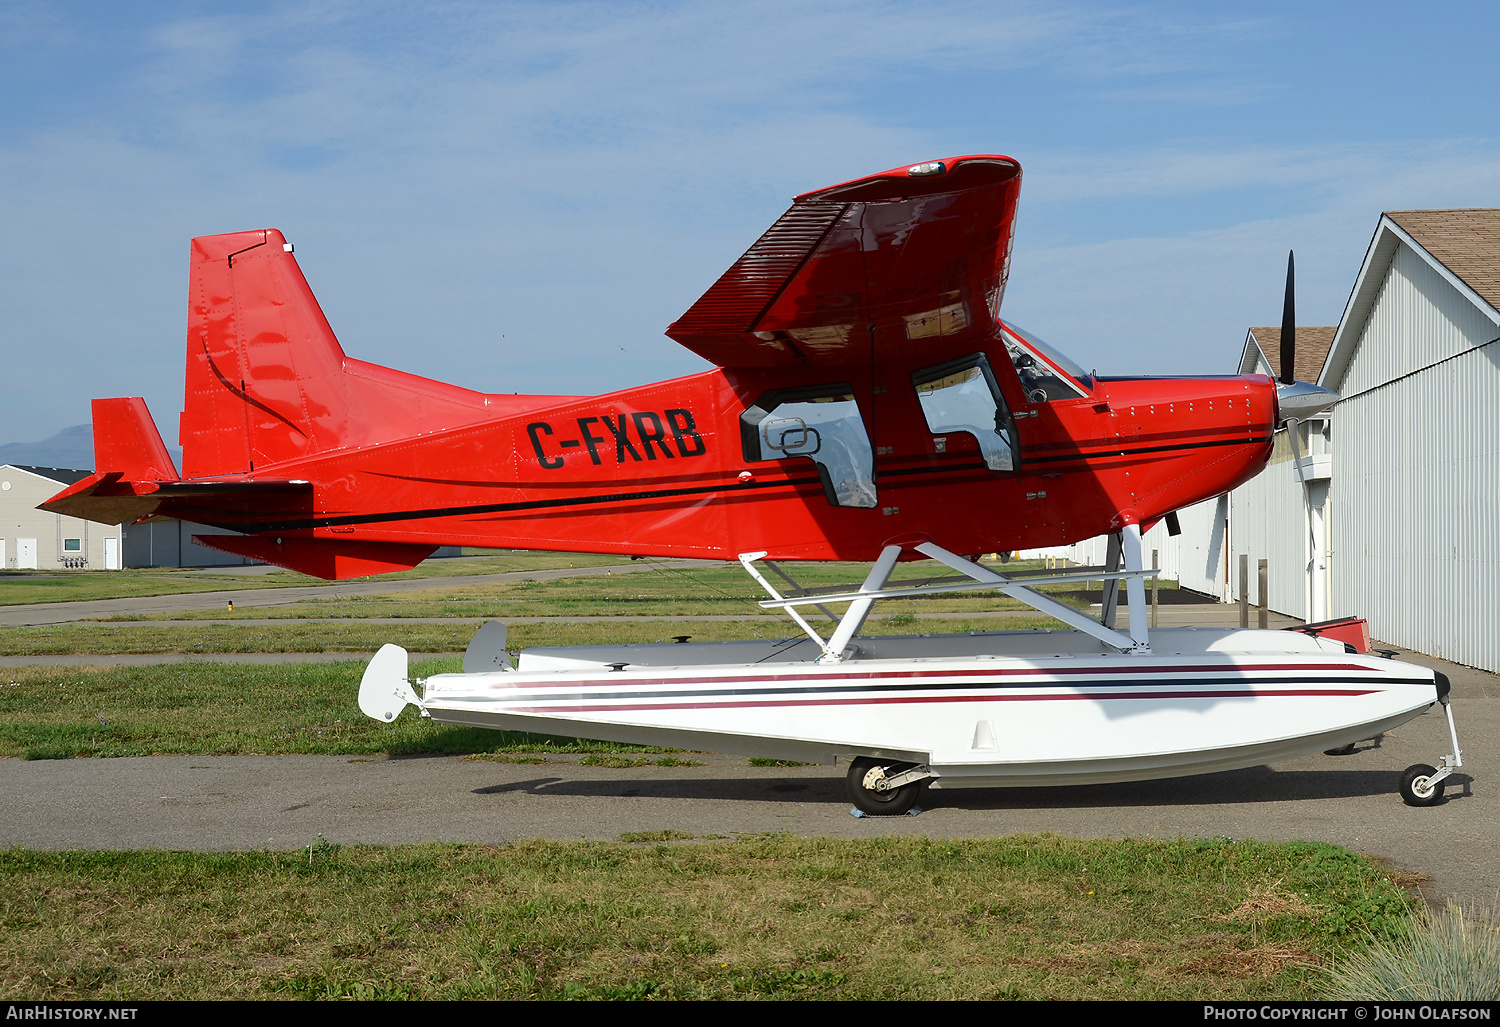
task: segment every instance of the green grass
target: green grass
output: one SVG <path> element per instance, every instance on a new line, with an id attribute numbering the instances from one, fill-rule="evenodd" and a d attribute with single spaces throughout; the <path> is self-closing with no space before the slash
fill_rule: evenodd
<path id="1" fill-rule="evenodd" d="M 0 673 L 0 756 L 45 759 L 186 754 L 380 754 L 495 752 L 664 752 L 655 748 L 437 725 L 409 710 L 391 724 L 372 721 L 359 711 L 356 698 L 364 661 L 312 664 L 238 665 L 187 663 L 139 667 L 95 668 L 23 667 Z M 459 670 L 458 660 L 451 658 L 414 664 L 415 675 Z"/>
<path id="2" fill-rule="evenodd" d="M 235 589 L 259 589 L 317 584 L 321 580 L 289 571 L 278 571 L 262 575 L 207 575 L 203 572 L 184 569 L 151 568 L 114 571 L 0 571 L 0 606 L 54 602 L 166 595 Z"/>
<path id="3" fill-rule="evenodd" d="M 508 846 L 349 846 L 317 838 L 293 853 L 0 852 L 0 955 L 8 997 L 26 999 L 355 998 L 954 998 L 1309 999 L 1328 985 L 1320 965 L 1350 965 L 1374 944 L 1399 944 L 1409 936 L 1413 903 L 1375 864 L 1329 845 L 1240 841 L 1082 841 L 1056 838 L 801 840 L 778 835 L 721 842 L 669 828 L 623 834 L 620 844 L 529 842 Z M 234 665 L 195 663 L 113 668 L 26 667 L 0 673 L 0 757 L 54 758 L 145 755 L 459 753 L 502 762 L 544 762 L 559 753 L 598 768 L 698 766 L 661 749 L 439 726 L 408 712 L 389 725 L 368 720 L 356 708 L 363 659 L 317 664 Z M 737 567 L 445 590 L 369 600 L 291 604 L 276 609 L 288 625 L 95 624 L 0 631 L 0 653 L 367 651 L 393 640 L 416 652 L 463 648 L 474 625 L 360 625 L 347 617 L 560 614 L 553 622 L 512 626 L 512 646 L 653 642 L 689 633 L 698 641 L 788 634 L 785 621 L 568 623 L 566 615 L 757 611 Z M 995 629 L 998 623 L 961 614 L 1006 605 L 989 595 L 882 605 L 870 633 L 921 633 Z M 113 578 L 114 586 L 169 591 L 227 587 L 225 581 L 153 572 Z M 499 554 L 483 572 L 470 560 L 443 562 L 456 574 L 528 569 L 513 561 L 595 559 L 556 554 Z M 812 584 L 859 580 L 862 568 L 799 565 L 793 573 Z M 291 575 L 230 579 L 235 588 L 307 582 Z M 450 657 L 414 665 L 415 676 L 459 669 Z M 941 609 L 957 615 L 939 622 L 911 615 Z M 1051 626 L 1028 616 L 1003 627 Z"/>
<path id="4" fill-rule="evenodd" d="M 264 574 L 231 574 L 215 569 L 168 568 L 146 568 L 117 571 L 0 571 L 0 606 L 9 605 L 162 595 L 238 589 L 258 589 L 325 584 L 324 580 L 279 568 Z M 396 580 L 514 572 L 628 563 L 629 558 L 603 555 L 515 551 L 500 551 L 478 558 L 426 560 L 414 570 L 381 576 L 378 580 Z"/>
<path id="5" fill-rule="evenodd" d="M 672 829 L 659 829 L 659 830 L 639 832 L 624 832 L 620 837 L 621 842 L 632 844 L 643 843 L 656 843 L 672 841 L 692 840 L 695 836 L 690 833 Z"/>
<path id="6" fill-rule="evenodd" d="M 171 754 L 284 753 L 370 754 L 377 753 L 541 751 L 662 751 L 607 743 L 551 739 L 542 744 L 530 735 L 438 726 L 409 712 L 388 725 L 369 720 L 357 708 L 358 686 L 366 661 L 353 653 L 350 660 L 318 663 L 238 664 L 196 662 L 116 667 L 61 667 L 34 665 L 0 671 L 0 757 L 53 758 Z M 0 634 L 0 650 L 31 652 L 106 652 L 145 651 L 202 653 L 275 651 L 269 627 L 155 628 L 129 646 L 121 637 L 90 634 L 106 630 L 102 625 L 9 630 Z M 738 622 L 556 623 L 515 625 L 510 636 L 513 647 L 668 642 L 675 634 L 691 634 L 700 641 L 731 640 L 754 633 Z M 310 652 L 375 647 L 392 640 L 418 653 L 423 647 L 461 649 L 474 634 L 471 625 L 338 625 L 296 626 L 273 642 L 287 652 L 296 643 Z M 893 632 L 982 630 L 994 624 L 956 619 L 898 626 Z M 457 657 L 418 661 L 410 668 L 414 677 L 462 669 Z M 868 631 L 879 634 L 886 626 L 874 620 Z M 120 627 L 121 634 L 146 630 Z"/>
<path id="7" fill-rule="evenodd" d="M 629 843 L 527 842 L 503 846 L 341 846 L 317 837 L 300 851 L 209 854 L 130 852 L 0 852 L 0 960 L 12 1000 L 125 1000 L 246 998 L 1161 999 L 1304 999 L 1316 995 L 1318 963 L 1357 949 L 1366 933 L 1389 938 L 1406 924 L 1413 903 L 1366 860 L 1328 845 L 1242 841 L 1084 841 L 1037 835 L 948 841 L 917 838 L 838 840 L 764 836 L 724 842 L 681 841 L 682 831 L 633 834 Z"/>
<path id="8" fill-rule="evenodd" d="M 685 760 L 671 756 L 655 758 L 628 756 L 616 754 L 594 754 L 581 757 L 577 761 L 578 765 L 603 767 L 613 769 L 629 769 L 647 766 L 653 766 L 674 768 L 704 766 L 701 761 Z"/>
<path id="9" fill-rule="evenodd" d="M 787 621 L 786 615 L 757 606 L 767 595 L 735 564 L 685 567 L 658 566 L 625 574 L 543 580 L 534 579 L 457 587 L 445 587 L 355 598 L 332 598 L 235 611 L 209 610 L 177 613 L 116 615 L 109 620 L 200 619 L 367 618 L 538 616 L 638 616 L 733 615 Z M 981 611 L 1031 611 L 1023 604 L 991 591 L 881 601 L 876 611 L 886 617 L 917 613 L 967 613 Z M 840 563 L 788 563 L 785 568 L 806 587 L 844 585 L 854 590 L 868 572 L 868 565 Z M 914 583 L 949 574 L 946 568 L 928 562 L 897 566 L 894 582 Z M 1097 589 L 1090 597 L 1072 586 L 1060 591 L 1046 589 L 1058 598 L 1077 606 L 1099 601 Z"/>
<path id="10" fill-rule="evenodd" d="M 347 622 L 298 621 L 282 625 L 238 625 L 166 626 L 87 623 L 0 629 L 0 656 L 139 654 L 189 654 L 314 653 L 327 652 L 372 653 L 386 642 L 397 641 L 411 652 L 462 652 L 479 627 L 472 623 L 400 625 L 363 624 Z"/>
<path id="11" fill-rule="evenodd" d="M 519 550 L 484 550 L 466 549 L 463 558 L 429 559 L 411 570 L 364 579 L 382 581 L 461 576 L 632 564 L 630 557 L 605 554 L 590 554 Z"/>
<path id="12" fill-rule="evenodd" d="M 201 625 L 99 622 L 0 629 L 0 656 L 140 654 L 223 654 L 343 652 L 370 654 L 389 641 L 416 653 L 448 653 L 464 651 L 480 626 L 476 622 L 387 624 L 344 620 L 296 620 L 281 624 L 234 624 L 206 623 Z M 785 619 L 729 621 L 637 621 L 623 617 L 607 622 L 578 622 L 559 617 L 542 622 L 512 625 L 507 642 L 512 649 L 540 646 L 671 642 L 675 636 L 687 635 L 696 641 L 727 641 L 750 638 L 786 638 L 797 629 Z M 865 635 L 941 633 L 1055 627 L 1055 621 L 1033 614 L 1000 620 L 957 616 L 941 618 L 871 617 Z"/>

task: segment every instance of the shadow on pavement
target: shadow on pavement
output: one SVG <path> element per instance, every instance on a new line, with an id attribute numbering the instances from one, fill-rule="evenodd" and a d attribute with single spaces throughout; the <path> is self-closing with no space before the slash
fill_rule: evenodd
<path id="1" fill-rule="evenodd" d="M 928 790 L 921 801 L 926 809 L 943 808 L 981 810 L 1075 809 L 1147 806 L 1198 806 L 1386 796 L 1399 806 L 1400 770 L 1371 770 L 1275 771 L 1267 766 L 1238 771 L 1164 780 L 1105 785 L 987 789 Z M 846 805 L 849 801 L 842 780 L 831 778 L 708 778 L 580 780 L 554 776 L 537 778 L 474 789 L 476 796 L 518 792 L 541 796 L 684 798 L 758 802 L 789 801 Z M 1457 774 L 1449 779 L 1445 802 L 1472 796 L 1467 775 Z"/>

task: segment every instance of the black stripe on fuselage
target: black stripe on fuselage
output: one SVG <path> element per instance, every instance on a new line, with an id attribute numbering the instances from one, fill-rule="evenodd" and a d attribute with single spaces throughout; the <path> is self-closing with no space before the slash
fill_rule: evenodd
<path id="1" fill-rule="evenodd" d="M 767 482 L 728 482 L 702 486 L 513 502 L 387 512 L 378 514 L 323 517 L 248 525 L 240 529 L 250 533 L 385 522 L 428 518 L 535 510 L 619 503 L 641 500 L 700 495 L 717 492 L 739 492 L 766 488 L 815 486 L 821 495 L 822 488 L 820 478 L 810 477 Z"/>
<path id="2" fill-rule="evenodd" d="M 774 488 L 816 486 L 821 494 L 821 481 L 816 476 L 765 482 L 729 481 L 711 485 L 487 504 L 394 511 L 380 513 L 304 518 L 237 525 L 237 529 L 247 533 L 259 533 L 458 516 L 554 509 L 710 494 L 717 492 L 733 493 Z M 1023 457 L 1023 465 L 1119 458 L 1133 455 L 1269 442 L 1270 436 L 1247 439 L 1220 440 L 1149 447 L 1125 448 L 1055 456 Z M 928 467 L 878 471 L 877 479 L 925 474 L 947 475 L 989 468 L 981 462 L 944 467 Z"/>

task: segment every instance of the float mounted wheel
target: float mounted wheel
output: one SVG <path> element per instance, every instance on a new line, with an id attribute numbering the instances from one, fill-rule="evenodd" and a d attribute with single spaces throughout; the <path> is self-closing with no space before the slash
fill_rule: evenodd
<path id="1" fill-rule="evenodd" d="M 1410 806 L 1421 807 L 1436 805 L 1443 799 L 1444 781 L 1432 782 L 1432 777 L 1438 772 L 1432 766 L 1421 764 L 1410 766 L 1403 774 L 1400 785 L 1400 792 L 1404 802 Z"/>
<path id="2" fill-rule="evenodd" d="M 907 813 L 915 804 L 920 794 L 922 782 L 912 782 L 894 789 L 881 789 L 878 785 L 886 779 L 911 768 L 915 764 L 860 757 L 852 761 L 846 779 L 851 800 L 857 808 L 867 814 L 881 816 L 897 816 Z"/>

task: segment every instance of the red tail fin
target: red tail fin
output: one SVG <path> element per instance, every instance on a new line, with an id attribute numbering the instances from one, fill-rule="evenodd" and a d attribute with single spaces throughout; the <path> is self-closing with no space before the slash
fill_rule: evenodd
<path id="1" fill-rule="evenodd" d="M 96 399 L 92 401 L 92 410 L 95 468 L 98 472 L 121 472 L 124 479 L 131 481 L 178 481 L 178 473 L 142 398 L 128 398 Z"/>
<path id="2" fill-rule="evenodd" d="M 185 401 L 180 426 L 185 478 L 250 473 L 276 463 L 347 446 L 363 446 L 484 419 L 487 408 L 484 394 L 346 358 L 280 231 L 266 230 L 193 239 L 191 258 Z"/>

